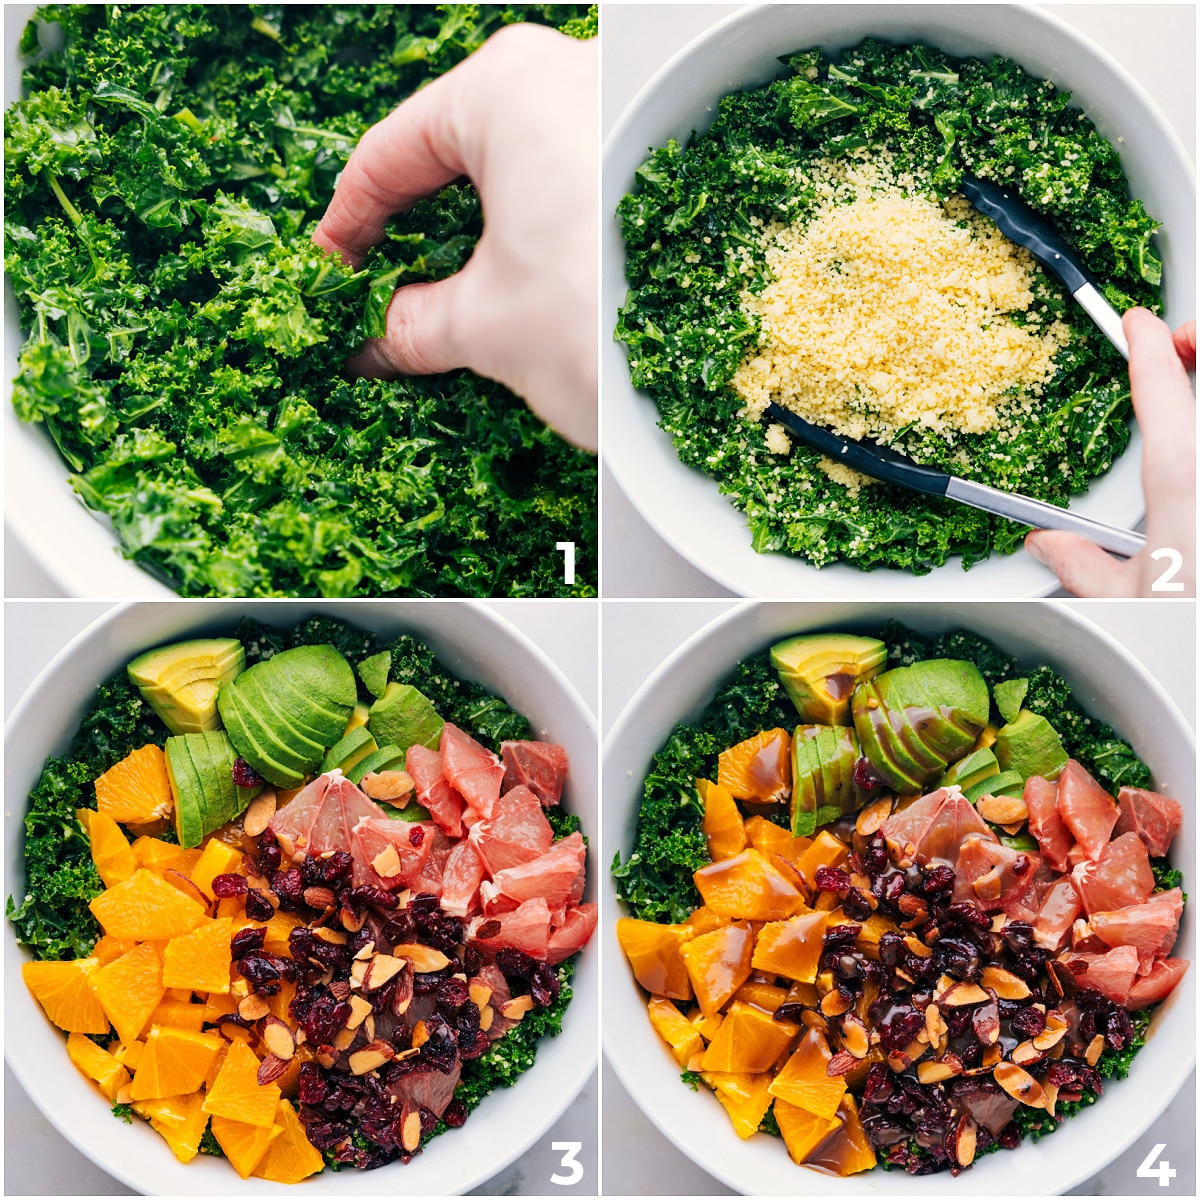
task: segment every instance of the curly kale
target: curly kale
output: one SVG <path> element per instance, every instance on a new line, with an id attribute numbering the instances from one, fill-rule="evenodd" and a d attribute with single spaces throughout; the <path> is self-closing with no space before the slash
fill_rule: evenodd
<path id="1" fill-rule="evenodd" d="M 1168 891 L 1177 888 L 1182 889 L 1183 881 L 1183 875 L 1181 871 L 1172 867 L 1165 857 L 1151 858 L 1150 863 L 1155 883 L 1154 892 Z M 1187 893 L 1182 893 L 1183 901 L 1187 902 Z"/>
<path id="2" fill-rule="evenodd" d="M 703 810 L 693 781 L 698 777 L 715 778 L 718 753 L 763 729 L 795 724 L 795 712 L 766 653 L 743 662 L 720 688 L 697 723 L 677 726 L 663 748 L 655 754 L 645 781 L 634 849 L 623 863 L 619 851 L 611 869 L 617 881 L 618 895 L 639 919 L 663 922 L 681 922 L 700 902 L 691 875 L 710 861 L 702 829 Z"/>
<path id="3" fill-rule="evenodd" d="M 775 222 L 802 219 L 815 197 L 798 170 L 818 157 L 841 157 L 885 147 L 931 198 L 946 199 L 964 172 L 1006 181 L 1074 246 L 1119 311 L 1137 304 L 1159 308 L 1161 264 L 1150 241 L 1157 224 L 1129 191 L 1116 150 L 1081 110 L 1068 107 L 1069 96 L 1004 59 L 955 59 L 922 45 L 897 46 L 869 39 L 832 62 L 819 49 L 792 55 L 774 83 L 724 96 L 712 126 L 682 146 L 674 140 L 654 151 L 636 172 L 635 188 L 618 205 L 630 291 L 614 332 L 626 346 L 632 384 L 650 393 L 682 462 L 713 477 L 745 516 L 755 550 L 792 553 L 820 566 L 841 560 L 865 570 L 886 566 L 924 574 L 958 554 L 964 567 L 1019 548 L 1025 528 L 968 507 L 875 483 L 853 495 L 818 468 L 819 455 L 798 444 L 784 457 L 768 449 L 765 425 L 738 417 L 744 403 L 730 383 L 741 362 L 760 342 L 759 320 L 742 309 L 742 291 L 760 292 L 768 281 L 761 231 Z M 1131 407 L 1123 361 L 1088 318 L 1047 276 L 1034 282 L 1036 302 L 1070 328 L 1070 342 L 1055 356 L 1056 372 L 1017 429 L 959 436 L 952 444 L 939 432 L 914 426 L 901 435 L 897 445 L 921 462 L 1063 505 L 1109 469 L 1128 444 Z"/>
<path id="4" fill-rule="evenodd" d="M 366 337 L 381 333 L 387 303 L 397 285 L 445 278 L 466 263 L 483 229 L 479 197 L 469 185 L 454 184 L 395 218 L 358 272 L 344 267 L 310 240 L 359 136 L 411 93 L 459 63 L 501 26 L 525 20 L 593 33 L 596 19 L 583 5 L 50 5 L 38 17 L 61 27 L 66 45 L 26 65 L 24 98 L 11 105 L 5 120 L 6 267 L 26 334 L 12 397 L 20 420 L 41 423 L 57 446 L 82 501 L 111 520 L 124 554 L 183 595 L 592 595 L 596 578 L 596 461 L 552 433 L 505 387 L 465 371 L 391 381 L 346 379 L 342 365 Z M 565 586 L 556 541 L 576 542 L 577 583 Z M 39 50 L 37 23 L 30 22 L 20 46 L 27 59 Z"/>

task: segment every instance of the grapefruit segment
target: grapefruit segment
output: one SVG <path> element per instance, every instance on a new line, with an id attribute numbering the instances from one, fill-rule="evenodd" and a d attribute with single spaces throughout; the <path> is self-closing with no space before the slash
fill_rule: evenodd
<path id="1" fill-rule="evenodd" d="M 501 743 L 501 757 L 504 768 L 503 793 L 519 785 L 527 787 L 545 808 L 558 805 L 569 768 L 568 756 L 564 748 L 558 744 L 536 741 L 507 741 Z"/>
<path id="2" fill-rule="evenodd" d="M 520 785 L 511 789 L 497 800 L 492 817 L 480 820 L 471 827 L 469 835 L 490 875 L 495 876 L 497 872 L 537 859 L 549 850 L 553 842 L 553 831 L 535 794 L 526 787 Z"/>
<path id="3" fill-rule="evenodd" d="M 552 931 L 548 947 L 547 960 L 551 965 L 556 965 L 581 950 L 588 942 L 596 929 L 598 921 L 598 906 L 593 903 L 585 903 L 567 911 L 564 921 Z"/>
<path id="4" fill-rule="evenodd" d="M 442 731 L 440 750 L 444 778 L 483 819 L 492 816 L 496 801 L 499 797 L 504 768 L 499 759 L 474 739 L 451 723 L 446 723 Z"/>

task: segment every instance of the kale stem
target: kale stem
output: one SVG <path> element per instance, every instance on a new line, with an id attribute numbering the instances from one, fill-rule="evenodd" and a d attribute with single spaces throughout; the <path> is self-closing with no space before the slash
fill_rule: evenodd
<path id="1" fill-rule="evenodd" d="M 73 226 L 78 230 L 82 223 L 82 216 L 69 200 L 55 176 L 51 175 L 49 179 L 50 186 Z"/>

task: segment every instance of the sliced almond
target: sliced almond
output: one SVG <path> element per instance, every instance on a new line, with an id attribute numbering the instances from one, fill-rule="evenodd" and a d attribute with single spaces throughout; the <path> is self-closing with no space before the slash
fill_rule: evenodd
<path id="1" fill-rule="evenodd" d="M 372 940 L 366 943 L 354 956 L 354 960 L 366 960 L 372 957 L 375 951 L 375 942 Z"/>
<path id="2" fill-rule="evenodd" d="M 366 1017 L 364 1024 L 364 1029 L 366 1036 L 369 1041 L 374 1041 L 376 1037 L 376 1025 L 374 1013 L 373 1012 Z"/>
<path id="3" fill-rule="evenodd" d="M 941 999 L 949 990 L 957 985 L 958 981 L 946 974 L 942 974 L 939 978 L 935 986 L 933 997 L 934 1003 L 940 1003 Z"/>
<path id="4" fill-rule="evenodd" d="M 394 946 L 393 955 L 411 960 L 415 973 L 429 973 L 439 971 L 445 968 L 450 962 L 446 955 L 439 951 L 423 945 L 414 943 L 405 943 Z"/>
<path id="5" fill-rule="evenodd" d="M 1003 1055 L 1003 1051 L 999 1045 L 993 1045 L 985 1049 L 982 1057 L 981 1064 L 984 1068 L 992 1068 L 1002 1061 Z"/>
<path id="6" fill-rule="evenodd" d="M 964 982 L 956 984 L 944 993 L 938 1000 L 939 1005 L 946 1007 L 960 1007 L 984 1002 L 990 999 L 988 994 L 976 984 Z"/>
<path id="7" fill-rule="evenodd" d="M 1008 1094 L 1026 1106 L 1037 1108 L 1045 1107 L 1046 1097 L 1041 1084 L 1032 1076 L 1020 1067 L 1010 1062 L 1001 1062 L 994 1067 L 993 1076 L 997 1084 Z"/>
<path id="8" fill-rule="evenodd" d="M 264 832 L 270 819 L 275 813 L 277 806 L 277 794 L 273 787 L 267 786 L 250 803 L 246 809 L 243 818 L 243 832 L 250 837 L 258 837 Z"/>
<path id="9" fill-rule="evenodd" d="M 1034 1046 L 1032 1041 L 1026 1040 L 1017 1045 L 1011 1053 L 1011 1061 L 1019 1066 L 1026 1067 L 1037 1063 L 1043 1060 L 1044 1054 Z"/>
<path id="10" fill-rule="evenodd" d="M 835 1017 L 846 1013 L 852 1006 L 852 1001 L 844 996 L 840 991 L 834 990 L 827 993 L 820 1002 L 820 1009 L 822 1014 L 827 1017 Z"/>
<path id="11" fill-rule="evenodd" d="M 164 874 L 164 879 L 169 882 L 202 905 L 206 911 L 209 911 L 213 902 L 209 898 L 189 877 L 173 869 L 167 869 Z"/>
<path id="12" fill-rule="evenodd" d="M 1096 1034 L 1091 1040 L 1088 1045 L 1085 1054 L 1085 1058 L 1089 1066 L 1095 1066 L 1105 1047 L 1105 1039 L 1103 1034 Z"/>
<path id="13" fill-rule="evenodd" d="M 863 1022 L 854 1013 L 846 1015 L 841 1024 L 842 1045 L 845 1051 L 858 1060 L 865 1058 L 869 1049 L 869 1038 L 867 1030 Z"/>
<path id="14" fill-rule="evenodd" d="M 336 895 L 330 888 L 320 885 L 314 885 L 305 888 L 303 894 L 305 904 L 315 909 L 324 910 L 331 909 L 336 903 Z"/>
<path id="15" fill-rule="evenodd" d="M 856 832 L 865 837 L 869 837 L 875 834 L 891 814 L 893 799 L 889 796 L 884 796 L 861 809 L 856 820 Z"/>
<path id="16" fill-rule="evenodd" d="M 390 801 L 398 799 L 415 790 L 414 780 L 407 772 L 400 770 L 379 772 L 366 772 L 359 782 L 359 788 L 372 799 Z"/>
<path id="17" fill-rule="evenodd" d="M 978 1042 L 986 1047 L 995 1045 L 999 1039 L 1000 1029 L 1000 1021 L 997 1002 L 990 1001 L 977 1007 L 972 1014 L 972 1027 Z"/>
<path id="18" fill-rule="evenodd" d="M 244 998 L 250 994 L 250 986 L 248 981 L 243 978 L 239 978 L 232 981 L 230 985 L 230 994 L 237 1000 Z"/>
<path id="19" fill-rule="evenodd" d="M 315 1052 L 314 1061 L 324 1069 L 329 1070 L 335 1066 L 336 1060 L 336 1056 L 331 1047 L 322 1047 Z"/>
<path id="20" fill-rule="evenodd" d="M 351 987 L 362 989 L 369 966 L 369 960 L 360 959 L 353 962 L 351 966 Z"/>
<path id="21" fill-rule="evenodd" d="M 420 1113 L 411 1100 L 405 1101 L 405 1107 L 412 1105 L 412 1110 L 406 1114 L 402 1113 L 401 1126 L 401 1144 L 406 1152 L 413 1153 L 419 1147 L 421 1135 L 421 1120 Z"/>
<path id="22" fill-rule="evenodd" d="M 325 926 L 320 926 L 312 929 L 313 936 L 318 940 L 333 945 L 345 945 L 348 941 L 348 936 L 345 932 Z"/>
<path id="23" fill-rule="evenodd" d="M 367 971 L 362 985 L 364 991 L 372 991 L 378 989 L 403 969 L 405 963 L 404 959 L 392 955 L 376 954 L 369 962 Z"/>
<path id="24" fill-rule="evenodd" d="M 394 845 L 390 844 L 373 859 L 371 864 L 373 869 L 381 878 L 388 879 L 401 875 L 403 868 Z"/>
<path id="25" fill-rule="evenodd" d="M 260 1086 L 267 1086 L 283 1076 L 288 1070 L 289 1060 L 281 1057 L 272 1052 L 265 1055 L 257 1070 L 257 1081 Z"/>
<path id="26" fill-rule="evenodd" d="M 1045 1110 L 1050 1117 L 1054 1117 L 1055 1113 L 1055 1108 L 1059 1092 L 1058 1086 L 1050 1083 L 1043 1084 L 1046 1097 L 1044 1106 Z"/>
<path id="27" fill-rule="evenodd" d="M 519 1020 L 534 1007 L 534 1001 L 530 995 L 522 995 L 514 998 L 501 1006 L 500 1012 L 503 1017 L 512 1020 Z"/>
<path id="28" fill-rule="evenodd" d="M 285 1062 L 290 1061 L 295 1052 L 296 1046 L 294 1034 L 288 1025 L 278 1018 L 272 1016 L 265 1022 L 262 1032 L 263 1041 L 267 1049 L 274 1055 Z"/>
<path id="29" fill-rule="evenodd" d="M 490 1030 L 495 1014 L 494 1010 L 489 1003 L 480 1007 L 480 1029 L 485 1032 Z"/>
<path id="30" fill-rule="evenodd" d="M 827 1064 L 827 1076 L 831 1078 L 840 1077 L 852 1070 L 858 1065 L 858 1058 L 845 1051 L 840 1051 L 832 1056 Z"/>
<path id="31" fill-rule="evenodd" d="M 343 905 L 340 911 L 340 921 L 344 929 L 351 933 L 355 933 L 361 930 L 366 922 L 366 911 L 355 913 L 348 905 Z"/>
<path id="32" fill-rule="evenodd" d="M 827 1035 L 829 1031 L 829 1024 L 825 1017 L 818 1011 L 806 1008 L 800 1015 L 800 1023 L 808 1029 L 815 1029 L 822 1033 Z"/>
<path id="33" fill-rule="evenodd" d="M 250 1021 L 256 1021 L 270 1014 L 270 1007 L 266 999 L 256 994 L 249 994 L 238 1003 L 238 1014 L 244 1019 Z"/>
<path id="34" fill-rule="evenodd" d="M 941 1048 L 948 1029 L 937 1005 L 930 1003 L 925 1010 L 926 1032 L 930 1046 L 936 1050 Z"/>
<path id="35" fill-rule="evenodd" d="M 992 989 L 1000 999 L 1014 1001 L 1028 998 L 1031 993 L 1026 983 L 1013 973 L 997 966 L 986 966 L 981 973 L 981 983 L 983 987 Z"/>
<path id="36" fill-rule="evenodd" d="M 903 940 L 905 947 L 915 956 L 921 958 L 927 958 L 932 956 L 932 950 L 913 934 L 907 934 Z"/>
<path id="37" fill-rule="evenodd" d="M 955 1056 L 949 1055 L 941 1061 L 925 1061 L 918 1064 L 917 1073 L 919 1081 L 923 1084 L 933 1084 L 962 1074 L 962 1064 Z"/>
<path id="38" fill-rule="evenodd" d="M 1003 886 L 1002 878 L 998 868 L 993 868 L 972 882 L 972 889 L 981 900 L 990 901 L 998 900 L 1002 894 Z"/>
<path id="39" fill-rule="evenodd" d="M 351 1015 L 346 1024 L 346 1028 L 356 1030 L 372 1011 L 372 1005 L 360 996 L 354 995 L 348 1000 L 351 1007 Z"/>
<path id="40" fill-rule="evenodd" d="M 959 1121 L 956 1133 L 955 1154 L 959 1167 L 966 1168 L 970 1166 L 975 1156 L 977 1140 L 976 1125 L 970 1115 L 963 1115 Z"/>
<path id="41" fill-rule="evenodd" d="M 976 803 L 976 810 L 983 819 L 993 824 L 1008 825 L 1024 823 L 1028 818 L 1028 810 L 1022 797 L 990 796 L 985 795 Z"/>
<path id="42" fill-rule="evenodd" d="M 357 1038 L 357 1030 L 345 1026 L 335 1034 L 332 1044 L 335 1049 L 339 1051 L 347 1051 Z"/>
<path id="43" fill-rule="evenodd" d="M 469 984 L 469 998 L 474 1003 L 482 1010 L 485 1005 L 487 1005 L 493 993 L 493 989 L 486 984 L 476 983 Z"/>
<path id="44" fill-rule="evenodd" d="M 1066 1029 L 1053 1030 L 1048 1028 L 1046 1030 L 1032 1038 L 1033 1045 L 1039 1050 L 1045 1052 L 1054 1048 L 1065 1037 Z"/>
<path id="45" fill-rule="evenodd" d="M 351 1072 L 355 1075 L 361 1075 L 376 1069 L 391 1060 L 394 1056 L 394 1051 L 391 1046 L 386 1043 L 377 1041 L 350 1055 L 348 1061 Z"/>
<path id="46" fill-rule="evenodd" d="M 418 1048 L 424 1045 L 429 1039 L 429 1034 L 427 1026 L 424 1020 L 420 1020 L 416 1024 L 413 1029 L 411 1037 L 411 1046 Z"/>

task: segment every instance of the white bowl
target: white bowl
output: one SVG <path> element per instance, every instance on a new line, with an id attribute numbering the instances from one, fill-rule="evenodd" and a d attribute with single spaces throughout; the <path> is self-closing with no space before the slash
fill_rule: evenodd
<path id="1" fill-rule="evenodd" d="M 1017 5 L 785 4 L 748 8 L 719 22 L 672 58 L 639 92 L 605 142 L 603 177 L 603 321 L 610 334 L 626 294 L 623 241 L 614 214 L 620 198 L 633 188 L 635 171 L 652 148 L 708 128 L 723 94 L 763 84 L 780 74 L 779 55 L 817 45 L 832 54 L 872 36 L 895 42 L 923 41 L 957 56 L 1011 57 L 1032 74 L 1067 89 L 1109 140 L 1118 145 L 1132 191 L 1163 224 L 1155 239 L 1164 263 L 1165 317 L 1173 326 L 1195 316 L 1195 186 L 1193 169 L 1180 139 L 1137 82 L 1102 50 L 1049 13 Z M 624 347 L 606 336 L 602 360 L 605 459 L 625 493 L 658 534 L 698 568 L 739 594 L 786 597 L 893 596 L 899 598 L 1043 596 L 1059 586 L 1052 574 L 1025 553 L 992 557 L 964 574 L 957 556 L 925 577 L 890 569 L 867 573 L 841 563 L 818 570 L 796 557 L 753 552 L 744 515 L 719 493 L 716 481 L 681 464 L 667 434 L 658 428 L 655 403 L 630 383 Z M 1072 501 L 1072 511 L 1130 529 L 1145 515 L 1140 482 L 1140 436 L 1136 429 L 1128 451 L 1087 494 Z"/>
<path id="2" fill-rule="evenodd" d="M 113 1119 L 109 1105 L 68 1059 L 63 1035 L 47 1020 L 20 977 L 20 966 L 28 957 L 5 922 L 5 1054 L 16 1076 L 43 1113 L 81 1152 L 117 1179 L 147 1194 L 459 1194 L 484 1183 L 539 1139 L 576 1096 L 595 1068 L 598 1013 L 598 938 L 580 956 L 561 1035 L 541 1041 L 535 1066 L 512 1087 L 489 1095 L 462 1128 L 436 1140 L 407 1166 L 393 1164 L 375 1171 L 328 1171 L 294 1188 L 257 1179 L 238 1180 L 227 1162 L 202 1156 L 185 1165 L 178 1162 L 158 1134 L 140 1120 L 127 1127 Z M 145 649 L 175 638 L 232 630 L 242 614 L 272 625 L 289 626 L 311 614 L 331 615 L 390 637 L 407 630 L 428 643 L 451 670 L 496 692 L 529 718 L 536 735 L 564 744 L 572 763 L 565 801 L 580 817 L 585 833 L 594 834 L 598 823 L 596 726 L 591 713 L 551 661 L 504 619 L 474 602 L 368 602 L 319 605 L 300 601 L 256 603 L 179 602 L 123 606 L 89 627 L 48 665 L 14 710 L 5 730 L 5 861 L 9 892 L 22 893 L 24 798 L 38 779 L 45 757 L 65 752 L 97 685 Z M 594 899 L 598 855 L 589 854 L 589 899 Z"/>
<path id="3" fill-rule="evenodd" d="M 1115 641 L 1074 611 L 1056 604 L 865 604 L 792 602 L 740 604 L 693 636 L 659 667 L 632 699 L 606 739 L 603 764 L 604 846 L 627 855 L 633 844 L 643 779 L 650 762 L 677 722 L 695 719 L 736 664 L 790 633 L 836 627 L 872 633 L 892 617 L 927 635 L 962 628 L 984 635 L 1029 666 L 1045 663 L 1063 672 L 1083 708 L 1112 725 L 1150 766 L 1155 786 L 1182 799 L 1185 819 L 1171 857 L 1195 893 L 1195 748 L 1191 728 L 1151 675 Z M 876 1171 L 844 1179 L 817 1175 L 791 1163 L 782 1141 L 764 1135 L 742 1142 L 714 1096 L 690 1093 L 680 1082 L 680 1068 L 646 1017 L 646 1000 L 616 942 L 615 919 L 621 910 L 611 874 L 604 879 L 604 1050 L 623 1084 L 648 1118 L 686 1155 L 712 1175 L 744 1194 L 899 1195 L 1046 1195 L 1063 1193 L 1089 1178 L 1130 1146 L 1168 1105 L 1189 1076 L 1195 1060 L 1196 966 L 1158 1011 L 1127 1081 L 1110 1083 L 1098 1103 L 1066 1122 L 1051 1138 L 983 1158 L 956 1180 L 947 1173 L 917 1178 L 900 1171 Z M 1187 906 L 1174 954 L 1195 961 L 1195 918 Z"/>

